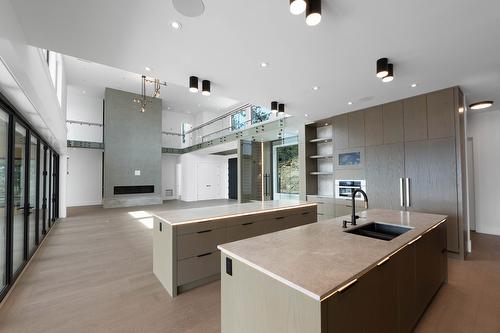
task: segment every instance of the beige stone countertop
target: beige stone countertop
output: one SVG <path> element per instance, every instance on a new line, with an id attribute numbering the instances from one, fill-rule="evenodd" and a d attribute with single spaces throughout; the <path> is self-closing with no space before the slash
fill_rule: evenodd
<path id="1" fill-rule="evenodd" d="M 150 214 L 172 225 L 181 225 L 191 223 L 197 223 L 210 220 L 223 219 L 232 217 L 249 215 L 273 211 L 277 211 L 292 208 L 314 206 L 317 204 L 310 202 L 286 201 L 260 201 L 258 202 L 242 203 L 217 206 L 203 207 L 187 209 L 172 210 L 156 212 Z"/>
<path id="2" fill-rule="evenodd" d="M 350 220 L 350 216 L 336 218 L 243 240 L 217 246 L 223 253 L 252 267 L 303 293 L 319 301 L 323 300 L 328 297 L 339 288 L 350 282 L 405 245 L 414 240 L 431 228 L 439 224 L 445 220 L 447 216 L 441 215 L 389 210 L 371 209 L 358 214 L 361 218 L 357 221 L 357 226 L 346 229 L 342 228 L 342 221 L 346 218 Z M 381 240 L 343 232 L 373 221 L 412 227 L 413 229 L 389 241 Z"/>

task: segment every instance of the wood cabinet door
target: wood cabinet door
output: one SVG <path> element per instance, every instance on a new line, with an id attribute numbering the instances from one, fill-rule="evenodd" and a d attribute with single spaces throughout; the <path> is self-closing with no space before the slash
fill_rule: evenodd
<path id="1" fill-rule="evenodd" d="M 398 322 L 399 332 L 411 332 L 413 329 L 418 319 L 417 315 L 416 306 L 416 258 L 415 245 L 411 244 L 404 248 L 391 258 L 396 266 L 396 283 L 398 312 Z"/>
<path id="2" fill-rule="evenodd" d="M 365 154 L 366 191 L 368 195 L 370 208 L 378 208 L 398 210 L 404 209 L 401 205 L 401 194 L 400 181 L 404 176 L 404 147 L 403 143 L 392 144 L 367 147 Z"/>
<path id="3" fill-rule="evenodd" d="M 423 140 L 428 138 L 427 104 L 425 95 L 420 95 L 422 96 L 418 96 L 406 99 L 403 101 L 404 121 L 404 134 L 405 142 Z"/>
<path id="4" fill-rule="evenodd" d="M 447 89 L 427 94 L 427 109 L 428 131 L 429 139 L 450 137 L 455 135 L 454 108 L 454 97 L 453 88 Z"/>
<path id="5" fill-rule="evenodd" d="M 459 233 L 457 212 L 458 208 L 457 195 L 456 161 L 455 148 L 455 138 L 450 138 L 418 141 L 405 143 L 405 177 L 409 179 L 409 188 L 410 200 L 406 204 L 408 210 L 412 211 L 432 213 L 447 215 L 447 241 L 448 250 L 454 252 L 459 252 Z"/>
<path id="6" fill-rule="evenodd" d="M 348 116 L 346 115 L 342 115 L 334 117 L 333 120 L 334 144 L 335 149 L 344 149 L 348 148 L 348 141 L 349 137 L 348 132 Z"/>
<path id="7" fill-rule="evenodd" d="M 382 106 L 378 106 L 364 110 L 365 135 L 366 146 L 371 146 L 380 145 L 384 143 L 383 123 L 383 110 Z"/>
<path id="8" fill-rule="evenodd" d="M 355 112 L 348 113 L 348 144 L 349 148 L 364 147 L 365 145 L 365 130 L 364 111 L 357 111 Z"/>
<path id="9" fill-rule="evenodd" d="M 404 126 L 403 105 L 403 101 L 399 101 L 386 104 L 382 105 L 383 127 L 383 144 L 399 143 L 404 141 Z"/>
<path id="10" fill-rule="evenodd" d="M 442 268 L 442 247 L 443 243 L 439 229 L 436 228 L 425 234 L 418 240 L 414 243 L 416 248 L 416 279 L 417 283 L 416 294 L 416 307 L 418 318 L 422 315 L 443 281 Z"/>

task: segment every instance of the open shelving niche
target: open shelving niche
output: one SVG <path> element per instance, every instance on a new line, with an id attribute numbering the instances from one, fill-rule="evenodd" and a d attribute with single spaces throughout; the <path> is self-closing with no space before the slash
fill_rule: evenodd
<path id="1" fill-rule="evenodd" d="M 307 195 L 313 195 L 332 198 L 334 197 L 334 154 L 333 129 L 332 125 L 328 125 L 318 127 L 312 126 L 308 128 L 308 140 L 307 159 L 309 160 L 308 167 L 308 182 L 314 182 L 315 186 L 310 186 Z"/>

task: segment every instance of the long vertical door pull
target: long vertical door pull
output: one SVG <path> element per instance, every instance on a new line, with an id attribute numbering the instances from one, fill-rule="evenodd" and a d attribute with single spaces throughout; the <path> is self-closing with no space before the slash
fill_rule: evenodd
<path id="1" fill-rule="evenodd" d="M 406 196 L 406 207 L 411 207 L 410 187 L 410 178 L 406 178 Z"/>
<path id="2" fill-rule="evenodd" d="M 405 207 L 404 193 L 405 189 L 404 188 L 404 183 L 403 178 L 400 178 L 400 205 L 401 207 Z"/>

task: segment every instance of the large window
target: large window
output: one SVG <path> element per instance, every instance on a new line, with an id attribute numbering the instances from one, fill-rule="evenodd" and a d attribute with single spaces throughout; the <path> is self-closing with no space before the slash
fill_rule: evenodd
<path id="1" fill-rule="evenodd" d="M 300 177 L 299 172 L 298 145 L 296 143 L 291 145 L 274 146 L 275 180 L 275 187 L 274 191 L 276 196 L 275 199 L 283 199 L 291 196 L 282 196 L 285 195 L 298 195 L 299 191 L 299 181 Z"/>
<path id="2" fill-rule="evenodd" d="M 260 106 L 252 106 L 251 109 L 251 120 L 252 124 L 255 124 L 269 120 L 271 117 L 272 111 L 268 109 L 264 108 Z"/>
<path id="3" fill-rule="evenodd" d="M 36 230 L 37 226 L 36 213 L 37 183 L 37 161 L 38 139 L 31 135 L 30 143 L 29 160 L 29 199 L 28 214 L 29 218 L 28 231 L 29 231 L 28 242 L 29 246 L 28 247 L 29 254 L 32 254 L 36 246 Z"/>
<path id="4" fill-rule="evenodd" d="M 9 118 L 8 114 L 0 110 L 0 255 L 0 291 L 6 286 L 7 282 L 6 258 L 7 240 L 7 184 L 8 148 Z"/>
<path id="5" fill-rule="evenodd" d="M 244 110 L 239 112 L 232 115 L 231 118 L 231 130 L 233 131 L 240 130 L 246 128 L 247 120 L 246 111 Z"/>
<path id="6" fill-rule="evenodd" d="M 14 183 L 13 188 L 14 210 L 13 214 L 14 218 L 13 233 L 13 272 L 17 272 L 24 260 L 24 249 L 25 239 L 24 235 L 25 225 L 24 221 L 25 217 L 25 203 L 26 157 L 26 129 L 21 125 L 16 123 L 15 130 L 14 164 L 14 172 L 13 179 Z"/>

